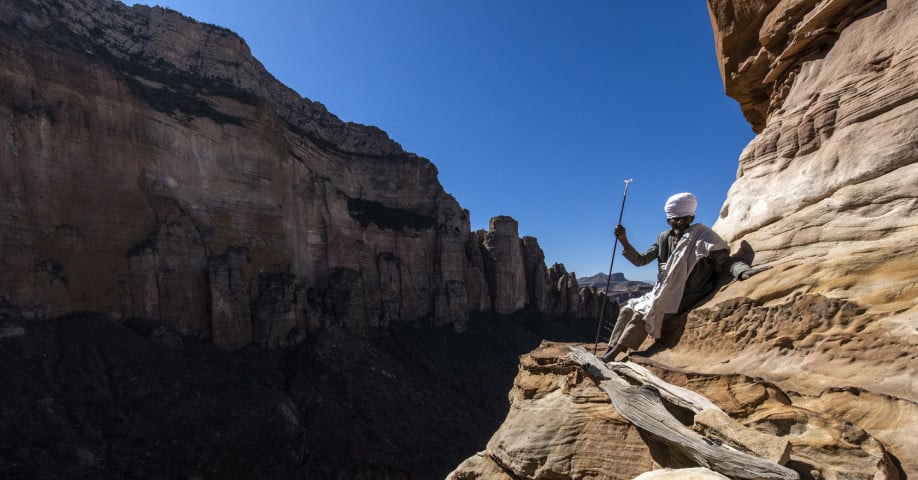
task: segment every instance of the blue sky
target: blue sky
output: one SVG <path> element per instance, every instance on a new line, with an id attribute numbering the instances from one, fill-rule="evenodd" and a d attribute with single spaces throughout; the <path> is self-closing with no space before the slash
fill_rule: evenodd
<path id="1" fill-rule="evenodd" d="M 696 220 L 712 226 L 734 178 L 740 153 L 754 135 L 736 103 L 723 93 L 706 2 L 701 0 L 660 3 L 599 0 L 258 0 L 159 0 L 155 3 L 199 20 L 229 28 L 245 39 L 255 57 L 279 80 L 311 100 L 322 102 L 340 119 L 381 127 L 406 150 L 428 158 L 438 167 L 440 183 L 471 213 L 472 229 L 486 229 L 491 216 L 508 215 L 519 221 L 520 235 L 537 236 L 549 265 L 558 261 L 581 276 L 608 272 L 612 251 L 612 227 L 617 220 L 626 178 L 633 178 L 623 219 L 632 243 L 642 251 L 666 226 L 662 206 L 668 195 L 689 190 L 700 198 Z M 618 251 L 614 270 L 634 279 L 651 281 L 655 276 L 655 266 L 633 267 Z"/>

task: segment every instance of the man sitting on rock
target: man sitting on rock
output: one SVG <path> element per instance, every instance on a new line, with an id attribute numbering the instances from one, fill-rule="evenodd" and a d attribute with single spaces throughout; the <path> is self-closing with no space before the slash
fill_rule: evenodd
<path id="1" fill-rule="evenodd" d="M 624 257 L 636 266 L 643 266 L 656 259 L 658 263 L 658 281 L 652 290 L 641 297 L 629 300 L 620 311 L 606 350 L 600 358 L 605 362 L 613 361 L 618 354 L 629 349 L 637 349 L 649 333 L 655 338 L 660 338 L 664 320 L 685 311 L 712 292 L 715 288 L 716 272 L 728 271 L 737 279 L 744 280 L 771 267 L 752 268 L 742 261 L 729 255 L 729 248 L 726 242 L 710 228 L 702 224 L 692 224 L 697 204 L 697 198 L 692 193 L 680 193 L 669 197 L 664 208 L 671 229 L 660 233 L 655 243 L 642 254 L 638 253 L 627 239 L 625 228 L 620 224 L 615 227 L 614 234 L 622 244 Z"/>

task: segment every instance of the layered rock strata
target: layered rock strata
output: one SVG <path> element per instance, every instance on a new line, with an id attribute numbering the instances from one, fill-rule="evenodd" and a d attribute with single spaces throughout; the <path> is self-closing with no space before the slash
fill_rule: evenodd
<path id="1" fill-rule="evenodd" d="M 777 271 L 728 294 L 779 299 L 792 294 L 819 293 L 852 300 L 881 315 L 890 328 L 913 330 L 918 312 L 918 244 L 912 240 L 918 228 L 918 198 L 915 194 L 918 168 L 918 14 L 910 1 L 743 2 L 710 0 L 712 17 L 727 92 L 739 101 L 747 117 L 761 118 L 752 124 L 759 133 L 742 152 L 736 178 L 714 227 L 731 245 L 748 244 L 758 263 L 772 263 Z"/>
<path id="2" fill-rule="evenodd" d="M 689 468 L 694 467 L 665 447 L 663 443 L 639 431 L 621 416 L 592 376 L 564 359 L 570 351 L 567 346 L 547 344 L 521 358 L 520 370 L 510 395 L 511 410 L 507 418 L 482 451 L 468 459 L 449 475 L 448 479 L 556 478 L 630 479 L 659 468 Z M 786 465 L 800 474 L 801 478 L 899 478 L 895 464 L 879 442 L 857 426 L 794 405 L 784 391 L 772 384 L 740 375 L 705 375 L 660 370 L 671 384 L 690 388 L 707 397 L 738 422 L 767 436 L 780 438 L 791 446 Z M 683 413 L 676 413 L 691 427 L 693 418 Z"/>
<path id="3" fill-rule="evenodd" d="M 775 267 L 747 282 L 734 282 L 709 301 L 703 310 L 688 316 L 684 337 L 674 349 L 658 354 L 658 361 L 719 373 L 740 372 L 772 381 L 794 394 L 797 403 L 859 425 L 886 445 L 910 476 L 918 475 L 915 429 L 918 422 L 918 246 L 914 239 L 918 231 L 918 60 L 918 10 L 910 0 L 858 1 L 751 2 L 710 0 L 709 4 L 727 93 L 736 98 L 758 134 L 741 154 L 737 176 L 714 227 L 731 245 L 740 245 L 759 262 Z M 714 345 L 705 337 L 727 340 Z M 699 364 L 699 355 L 712 360 Z"/>
<path id="4" fill-rule="evenodd" d="M 527 286 L 527 270 L 532 270 L 524 264 L 523 249 L 518 234 L 518 225 L 516 221 L 506 216 L 493 217 L 490 222 L 489 231 L 482 236 L 482 251 L 489 289 L 489 294 L 492 299 L 493 307 L 496 312 L 507 314 L 520 310 L 526 304 L 529 293 Z M 526 251 L 537 255 L 542 253 L 531 246 Z"/>
<path id="5" fill-rule="evenodd" d="M 438 183 L 436 167 L 428 160 L 407 152 L 377 128 L 345 122 L 275 80 L 251 54 L 244 41 L 228 30 L 198 23 L 171 10 L 101 0 L 13 0 L 0 5 L 0 218 L 0 314 L 10 317 L 45 318 L 76 310 L 109 311 L 114 317 L 155 317 L 170 331 L 207 338 L 230 350 L 252 343 L 276 348 L 300 341 L 312 330 L 334 322 L 358 333 L 420 318 L 462 329 L 470 311 L 514 312 L 528 305 L 557 314 L 582 316 L 586 311 L 568 284 L 563 309 L 549 302 L 558 285 L 549 283 L 542 254 L 535 239 L 520 241 L 513 219 L 498 217 L 484 234 L 471 234 L 468 214 Z"/>

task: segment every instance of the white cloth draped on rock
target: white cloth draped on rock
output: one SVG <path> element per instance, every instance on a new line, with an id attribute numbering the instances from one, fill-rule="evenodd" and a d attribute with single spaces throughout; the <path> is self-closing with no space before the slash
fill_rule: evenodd
<path id="1" fill-rule="evenodd" d="M 655 338 L 660 338 L 664 316 L 678 312 L 687 278 L 699 260 L 708 256 L 711 252 L 729 248 L 727 243 L 715 232 L 703 224 L 694 224 L 687 229 L 672 251 L 660 279 L 649 293 L 628 301 L 625 305 L 643 314 L 647 332 Z"/>

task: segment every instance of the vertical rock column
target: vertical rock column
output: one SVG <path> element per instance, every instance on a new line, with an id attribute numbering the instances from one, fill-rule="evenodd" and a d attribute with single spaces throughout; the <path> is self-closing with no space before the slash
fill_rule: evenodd
<path id="1" fill-rule="evenodd" d="M 567 272 L 563 264 L 554 263 L 548 272 L 552 288 L 548 311 L 553 314 L 559 315 L 582 316 L 584 311 L 575 272 Z"/>
<path id="2" fill-rule="evenodd" d="M 482 251 L 484 250 L 484 240 L 487 232 L 480 230 L 469 234 L 468 238 L 465 244 L 466 262 L 464 273 L 464 281 L 467 293 L 469 311 L 489 311 L 493 308 L 486 275 Z"/>
<path id="3" fill-rule="evenodd" d="M 522 237 L 522 243 L 526 281 L 527 287 L 528 303 L 540 312 L 547 312 L 549 304 L 549 294 L 551 287 L 548 271 L 545 265 L 545 260 L 544 253 L 540 247 L 536 238 L 530 236 Z"/>
<path id="4" fill-rule="evenodd" d="M 209 262 L 209 272 L 211 299 L 213 343 L 220 348 L 232 350 L 246 346 L 252 342 L 252 327 L 250 309 L 250 301 L 247 280 L 242 276 L 241 267 L 242 263 L 248 261 L 248 253 L 243 249 L 235 248 L 230 250 L 225 254 L 212 257 Z"/>
<path id="5" fill-rule="evenodd" d="M 527 299 L 526 279 L 521 244 L 518 234 L 518 224 L 513 218 L 506 216 L 497 216 L 490 219 L 489 232 L 484 236 L 483 249 L 483 257 L 486 276 L 494 309 L 497 313 L 506 314 L 512 313 L 523 308 Z"/>
<path id="6" fill-rule="evenodd" d="M 450 208 L 442 208 L 438 196 L 438 219 L 437 250 L 439 254 L 439 272 L 440 288 L 435 301 L 434 316 L 435 322 L 439 325 L 451 323 L 458 332 L 464 329 L 470 310 L 478 308 L 470 301 L 466 284 L 467 252 L 466 245 L 470 228 L 469 212 L 463 209 L 456 211 Z"/>
<path id="7" fill-rule="evenodd" d="M 258 295 L 253 304 L 251 313 L 253 342 L 266 348 L 282 348 L 296 343 L 305 338 L 307 327 L 307 320 L 304 307 L 305 297 L 303 290 L 297 287 L 295 274 L 287 272 L 276 273 L 270 272 L 263 272 L 258 275 Z"/>

